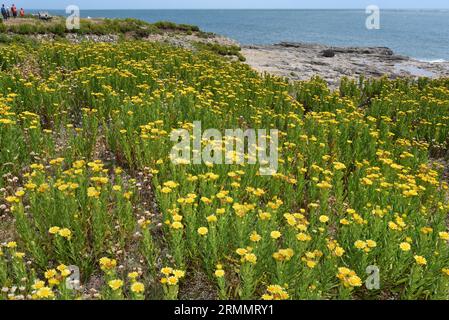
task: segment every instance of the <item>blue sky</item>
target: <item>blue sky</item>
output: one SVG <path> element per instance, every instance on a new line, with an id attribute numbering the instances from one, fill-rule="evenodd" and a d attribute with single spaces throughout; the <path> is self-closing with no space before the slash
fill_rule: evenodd
<path id="1" fill-rule="evenodd" d="M 385 9 L 390 8 L 445 8 L 449 9 L 449 0 L 355 0 L 121 0 L 123 1 L 115 0 L 0 0 L 0 3 L 5 3 L 9 5 L 14 3 L 19 7 L 30 8 L 62 9 L 71 4 L 78 5 L 81 10 L 86 9 L 176 9 L 221 8 L 226 9 L 233 8 L 364 8 L 368 5 L 373 4 Z"/>

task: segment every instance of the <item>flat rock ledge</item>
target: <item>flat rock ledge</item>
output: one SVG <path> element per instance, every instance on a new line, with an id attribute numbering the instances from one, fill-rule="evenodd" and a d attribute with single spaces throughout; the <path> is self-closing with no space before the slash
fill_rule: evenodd
<path id="1" fill-rule="evenodd" d="M 257 45 L 243 46 L 242 53 L 247 59 L 246 63 L 260 72 L 266 72 L 294 80 L 308 80 L 314 76 L 319 76 L 327 81 L 331 88 L 338 87 L 340 79 L 345 76 L 350 78 L 369 77 L 380 77 L 386 75 L 392 79 L 400 77 L 428 77 L 432 78 L 443 77 L 449 77 L 449 62 L 426 62 L 415 60 L 405 56 L 395 54 L 391 49 L 384 47 L 335 47 L 318 44 L 285 42 L 273 45 Z"/>

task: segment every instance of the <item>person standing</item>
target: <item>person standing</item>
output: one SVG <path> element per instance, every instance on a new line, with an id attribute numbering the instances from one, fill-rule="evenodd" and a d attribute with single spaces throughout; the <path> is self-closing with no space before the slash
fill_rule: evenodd
<path id="1" fill-rule="evenodd" d="M 20 11 L 20 17 L 23 17 L 21 18 L 25 17 L 25 13 L 23 8 L 21 8 Z"/>
<path id="2" fill-rule="evenodd" d="M 1 13 L 4 20 L 7 20 L 8 16 L 7 18 L 7 13 L 4 3 L 1 8 Z"/>
<path id="3" fill-rule="evenodd" d="M 11 12 L 14 19 L 15 18 L 17 17 L 17 9 L 14 3 L 11 8 Z"/>

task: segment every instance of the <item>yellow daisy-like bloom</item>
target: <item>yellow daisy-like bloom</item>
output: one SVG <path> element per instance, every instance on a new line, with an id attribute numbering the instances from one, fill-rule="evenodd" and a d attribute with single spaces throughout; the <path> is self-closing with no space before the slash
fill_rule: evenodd
<path id="1" fill-rule="evenodd" d="M 311 236 L 305 233 L 302 233 L 302 232 L 298 234 L 297 235 L 296 237 L 298 241 L 304 242 L 311 241 Z"/>
<path id="2" fill-rule="evenodd" d="M 6 246 L 8 248 L 13 249 L 17 247 L 17 243 L 13 241 L 9 242 L 8 242 Z"/>
<path id="3" fill-rule="evenodd" d="M 439 235 L 440 239 L 448 241 L 449 239 L 449 233 L 447 232 L 439 232 Z"/>
<path id="4" fill-rule="evenodd" d="M 244 258 L 245 260 L 246 261 L 250 263 L 255 264 L 257 261 L 257 256 L 255 254 L 249 253 L 247 254 L 246 254 Z"/>
<path id="5" fill-rule="evenodd" d="M 281 232 L 277 231 L 272 231 L 270 234 L 271 238 L 275 239 L 279 239 L 282 235 Z"/>
<path id="6" fill-rule="evenodd" d="M 200 236 L 204 236 L 208 234 L 208 228 L 204 227 L 199 227 L 197 231 Z"/>
<path id="7" fill-rule="evenodd" d="M 167 284 L 172 285 L 177 285 L 178 283 L 178 278 L 174 276 L 170 276 L 172 277 L 168 277 L 167 280 Z"/>
<path id="8" fill-rule="evenodd" d="M 371 240 L 367 240 L 366 243 L 369 248 L 373 248 L 377 247 L 377 243 L 375 241 Z"/>
<path id="9" fill-rule="evenodd" d="M 57 271 L 54 269 L 49 269 L 51 270 L 47 270 L 44 274 L 45 278 L 48 279 L 55 277 L 57 275 Z"/>
<path id="10" fill-rule="evenodd" d="M 402 242 L 399 246 L 402 251 L 407 252 L 411 250 L 411 245 L 407 242 Z"/>
<path id="11" fill-rule="evenodd" d="M 253 232 L 250 236 L 250 240 L 253 242 L 259 242 L 262 238 L 257 232 Z"/>
<path id="12" fill-rule="evenodd" d="M 106 257 L 104 257 L 100 259 L 100 266 L 103 271 L 106 271 L 114 269 L 116 267 L 117 263 L 115 259 L 111 259 Z"/>
<path id="13" fill-rule="evenodd" d="M 185 271 L 181 270 L 173 270 L 173 275 L 179 279 L 184 277 L 185 275 Z"/>
<path id="14" fill-rule="evenodd" d="M 172 223 L 171 226 L 172 228 L 176 230 L 183 229 L 183 227 L 184 227 L 182 223 L 178 221 L 176 221 Z"/>
<path id="15" fill-rule="evenodd" d="M 367 247 L 367 243 L 366 242 L 361 240 L 357 240 L 354 244 L 354 245 L 357 249 L 361 249 L 361 250 L 366 248 Z"/>
<path id="16" fill-rule="evenodd" d="M 49 299 L 54 297 L 54 294 L 52 290 L 48 287 L 40 287 L 36 292 L 36 296 L 40 299 Z"/>
<path id="17" fill-rule="evenodd" d="M 355 276 L 350 276 L 347 281 L 348 281 L 348 284 L 353 287 L 358 287 L 362 286 L 362 282 L 360 278 L 359 277 L 354 275 Z"/>
<path id="18" fill-rule="evenodd" d="M 161 273 L 167 276 L 173 273 L 173 269 L 169 267 L 165 267 L 161 269 Z"/>
<path id="19" fill-rule="evenodd" d="M 116 290 L 120 289 L 123 285 L 123 281 L 118 279 L 114 279 L 116 280 L 112 280 L 108 282 L 109 287 L 113 290 L 115 291 Z"/>
<path id="20" fill-rule="evenodd" d="M 427 260 L 423 256 L 415 255 L 414 258 L 417 264 L 423 266 L 427 265 Z"/>
<path id="21" fill-rule="evenodd" d="M 55 227 L 51 227 L 49 230 L 49 233 L 54 235 L 58 233 L 60 231 L 60 227 L 54 226 Z"/>
<path id="22" fill-rule="evenodd" d="M 342 257 L 344 255 L 345 251 L 342 247 L 336 247 L 334 251 L 335 255 L 338 257 Z"/>
<path id="23" fill-rule="evenodd" d="M 34 284 L 32 286 L 33 289 L 36 290 L 43 288 L 45 286 L 45 282 L 41 280 L 35 280 Z"/>
<path id="24" fill-rule="evenodd" d="M 67 228 L 62 228 L 64 229 L 59 230 L 58 234 L 62 237 L 68 239 L 70 239 L 72 234 L 72 232 Z"/>
<path id="25" fill-rule="evenodd" d="M 319 221 L 322 223 L 327 223 L 329 221 L 329 217 L 325 215 L 321 215 L 319 218 Z"/>
<path id="26" fill-rule="evenodd" d="M 225 271 L 221 269 L 217 270 L 215 272 L 215 277 L 220 278 L 224 277 L 225 273 Z"/>
<path id="27" fill-rule="evenodd" d="M 241 256 L 245 256 L 243 255 L 247 254 L 248 250 L 243 248 L 238 248 L 236 251 L 237 254 Z"/>
<path id="28" fill-rule="evenodd" d="M 132 272 L 128 273 L 128 278 L 132 280 L 135 280 L 139 275 L 139 273 L 137 272 Z"/>
<path id="29" fill-rule="evenodd" d="M 131 286 L 131 290 L 132 292 L 140 294 L 144 292 L 145 288 L 144 284 L 143 284 L 140 282 L 134 282 Z"/>
<path id="30" fill-rule="evenodd" d="M 89 187 L 87 191 L 87 193 L 88 197 L 97 198 L 99 197 L 100 193 L 100 192 L 96 190 L 97 189 L 93 187 Z"/>

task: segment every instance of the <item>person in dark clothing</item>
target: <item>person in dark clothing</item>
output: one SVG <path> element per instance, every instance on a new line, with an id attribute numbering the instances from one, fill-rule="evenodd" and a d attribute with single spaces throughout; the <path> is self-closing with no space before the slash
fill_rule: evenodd
<path id="1" fill-rule="evenodd" d="M 1 8 L 1 13 L 4 20 L 7 20 L 8 18 L 7 12 L 4 3 Z"/>

